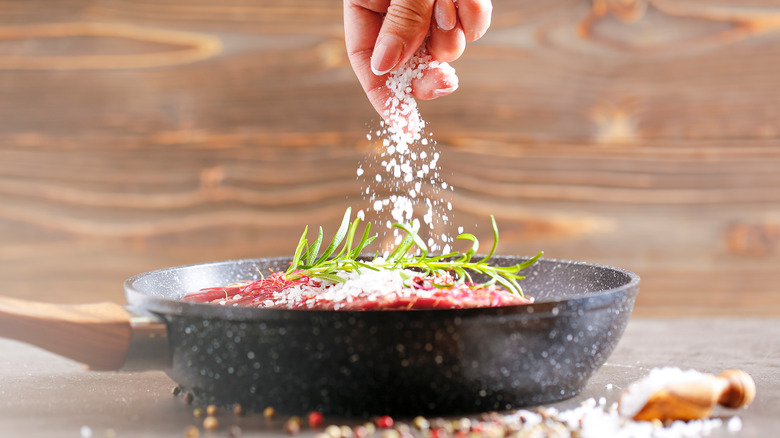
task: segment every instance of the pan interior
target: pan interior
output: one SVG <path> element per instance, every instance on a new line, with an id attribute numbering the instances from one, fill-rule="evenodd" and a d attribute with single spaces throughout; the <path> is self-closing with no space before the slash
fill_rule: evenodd
<path id="1" fill-rule="evenodd" d="M 125 286 L 128 300 L 131 304 L 155 311 L 181 311 L 182 307 L 213 308 L 218 306 L 182 302 L 178 301 L 187 294 L 204 288 L 230 284 L 237 281 L 251 281 L 260 279 L 265 274 L 286 269 L 289 265 L 289 258 L 262 258 L 217 262 L 163 269 L 138 275 L 127 280 Z M 534 298 L 536 307 L 588 298 L 592 299 L 636 287 L 640 280 L 636 274 L 622 269 L 582 262 L 548 259 L 541 259 L 536 263 L 522 272 L 527 278 L 519 281 L 526 295 Z M 522 262 L 525 258 L 510 256 L 493 256 L 493 263 L 500 265 L 510 265 Z M 256 311 L 261 309 L 243 309 L 236 312 Z M 475 276 L 476 281 L 483 280 Z"/>

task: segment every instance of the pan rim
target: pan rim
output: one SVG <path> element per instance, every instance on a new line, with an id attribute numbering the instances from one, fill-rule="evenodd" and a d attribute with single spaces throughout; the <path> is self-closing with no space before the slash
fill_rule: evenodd
<path id="1" fill-rule="evenodd" d="M 289 260 L 289 256 L 224 260 L 168 267 L 149 271 L 137 274 L 124 281 L 125 294 L 131 309 L 140 313 L 149 312 L 161 315 L 176 314 L 198 315 L 202 317 L 227 318 L 234 320 L 272 320 L 304 317 L 309 318 L 337 313 L 346 317 L 369 314 L 374 315 L 413 315 L 421 317 L 459 317 L 466 318 L 478 315 L 491 315 L 502 316 L 523 315 L 528 318 L 557 316 L 571 311 L 594 310 L 611 306 L 617 300 L 626 297 L 632 299 L 637 295 L 640 281 L 639 275 L 626 269 L 589 262 L 549 258 L 541 258 L 537 263 L 588 267 L 624 275 L 629 281 L 616 287 L 597 291 L 585 295 L 555 300 L 540 301 L 529 304 L 495 307 L 484 307 L 460 309 L 386 310 L 342 310 L 268 309 L 249 307 L 234 307 L 216 306 L 212 304 L 188 302 L 150 294 L 135 286 L 137 282 L 154 275 L 160 275 L 167 272 L 210 267 Z M 530 258 L 508 255 L 495 255 L 495 260 L 508 259 L 520 260 Z"/>

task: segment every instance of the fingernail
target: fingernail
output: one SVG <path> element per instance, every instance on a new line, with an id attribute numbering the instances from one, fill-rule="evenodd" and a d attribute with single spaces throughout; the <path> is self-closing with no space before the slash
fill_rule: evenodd
<path id="1" fill-rule="evenodd" d="M 439 0 L 435 2 L 434 13 L 435 20 L 437 25 L 441 30 L 448 31 L 452 30 L 456 26 L 456 21 L 454 15 L 450 14 L 449 9 L 445 4 L 446 1 L 452 1 L 450 0 Z"/>
<path id="2" fill-rule="evenodd" d="M 441 89 L 437 89 L 432 92 L 433 96 L 438 97 L 436 98 L 448 95 L 452 93 L 458 89 L 458 85 L 455 85 L 450 87 Z"/>
<path id="3" fill-rule="evenodd" d="M 375 75 L 380 76 L 389 72 L 399 63 L 403 50 L 403 44 L 400 39 L 393 35 L 384 35 L 376 44 L 371 59 L 371 69 Z"/>

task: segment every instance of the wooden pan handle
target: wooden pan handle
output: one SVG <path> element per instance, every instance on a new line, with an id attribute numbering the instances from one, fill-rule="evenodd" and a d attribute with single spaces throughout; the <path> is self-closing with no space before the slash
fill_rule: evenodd
<path id="1" fill-rule="evenodd" d="M 0 336 L 25 342 L 82 363 L 92 370 L 116 370 L 123 366 L 131 340 L 131 314 L 121 306 L 113 303 L 105 303 L 78 305 L 67 305 L 26 301 L 0 296 Z"/>

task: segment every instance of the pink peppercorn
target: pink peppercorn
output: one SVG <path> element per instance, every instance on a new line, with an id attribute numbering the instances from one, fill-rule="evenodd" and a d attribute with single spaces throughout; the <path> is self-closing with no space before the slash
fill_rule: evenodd
<path id="1" fill-rule="evenodd" d="M 378 428 L 387 429 L 392 428 L 394 424 L 394 420 L 389 416 L 385 415 L 380 417 L 376 420 L 376 424 Z"/>
<path id="2" fill-rule="evenodd" d="M 308 414 L 308 423 L 310 428 L 318 428 L 322 426 L 323 422 L 323 414 L 319 412 L 313 411 Z"/>

